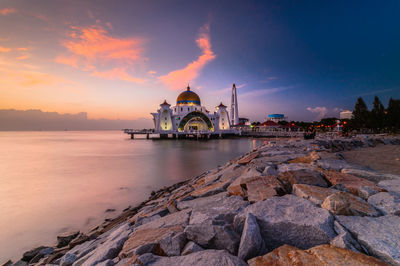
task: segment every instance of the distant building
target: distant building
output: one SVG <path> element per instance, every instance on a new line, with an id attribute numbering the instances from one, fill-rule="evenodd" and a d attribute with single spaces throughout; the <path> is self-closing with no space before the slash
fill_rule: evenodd
<path id="1" fill-rule="evenodd" d="M 269 120 L 278 123 L 276 122 L 287 120 L 287 117 L 284 116 L 284 114 L 270 114 L 267 116 L 267 120 Z"/>
<path id="2" fill-rule="evenodd" d="M 340 119 L 352 119 L 352 115 L 353 115 L 352 111 L 346 110 L 341 112 L 340 113 Z"/>
<path id="3" fill-rule="evenodd" d="M 251 125 L 249 119 L 247 118 L 239 118 L 239 125 L 245 125 L 250 126 Z"/>
<path id="4" fill-rule="evenodd" d="M 237 90 L 235 85 L 234 83 L 232 87 L 231 102 L 231 125 L 237 125 L 241 122 L 239 122 L 238 109 L 237 94 Z"/>

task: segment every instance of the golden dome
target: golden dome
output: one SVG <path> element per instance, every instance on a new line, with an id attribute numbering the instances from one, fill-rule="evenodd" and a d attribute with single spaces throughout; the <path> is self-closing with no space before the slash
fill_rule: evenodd
<path id="1" fill-rule="evenodd" d="M 186 104 L 193 105 L 201 105 L 200 98 L 195 92 L 191 91 L 189 86 L 188 86 L 186 91 L 183 92 L 179 94 L 179 95 L 177 98 L 177 105 L 182 105 Z"/>

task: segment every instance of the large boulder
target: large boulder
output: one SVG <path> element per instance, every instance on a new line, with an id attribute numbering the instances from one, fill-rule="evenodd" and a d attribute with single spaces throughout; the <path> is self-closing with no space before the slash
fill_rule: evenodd
<path id="1" fill-rule="evenodd" d="M 225 266 L 246 266 L 247 264 L 242 260 L 237 257 L 230 254 L 226 251 L 222 250 L 205 250 L 197 252 L 184 256 L 166 257 L 157 256 L 152 254 L 144 254 L 137 258 L 133 264 L 139 265 L 163 266 L 168 265 L 187 265 L 208 266 L 212 265 Z"/>
<path id="2" fill-rule="evenodd" d="M 353 166 L 348 163 L 344 160 L 334 159 L 322 159 L 317 161 L 317 165 L 322 168 L 326 170 L 332 170 L 339 171 L 344 168 L 352 168 Z"/>
<path id="3" fill-rule="evenodd" d="M 324 201 L 321 205 L 321 207 L 327 209 L 332 213 L 336 215 L 347 215 L 370 216 L 380 216 L 379 212 L 365 201 L 364 200 L 349 193 L 340 191 L 330 195 L 326 197 Z"/>
<path id="4" fill-rule="evenodd" d="M 226 191 L 226 188 L 230 185 L 231 181 L 229 180 L 225 180 L 227 181 L 218 181 L 210 185 L 205 186 L 200 188 L 198 188 L 191 192 L 190 195 L 194 197 L 205 197 L 213 195 Z"/>
<path id="5" fill-rule="evenodd" d="M 165 227 L 175 226 L 179 225 L 184 227 L 188 224 L 191 211 L 189 210 L 183 210 L 168 215 L 163 217 L 152 220 L 144 224 L 141 224 L 138 226 L 135 225 L 134 230 L 151 229 L 153 229 Z"/>
<path id="6" fill-rule="evenodd" d="M 326 197 L 339 191 L 335 189 L 315 186 L 303 184 L 294 184 L 292 193 L 299 197 L 305 198 L 318 205 L 322 204 Z"/>
<path id="7" fill-rule="evenodd" d="M 394 193 L 384 192 L 380 192 L 369 197 L 368 199 L 368 203 L 370 204 L 380 211 L 385 215 L 390 214 L 396 215 L 400 215 L 400 195 Z"/>
<path id="8" fill-rule="evenodd" d="M 317 245 L 327 243 L 337 235 L 333 230 L 333 224 L 334 218 L 327 210 L 319 208 L 309 201 L 292 195 L 286 195 L 282 197 L 273 197 L 263 201 L 260 201 L 249 206 L 235 218 L 235 227 L 238 232 L 243 225 L 246 217 L 249 213 L 253 214 L 257 219 L 261 234 L 268 250 L 271 250 L 285 244 L 292 245 L 304 249 Z"/>
<path id="9" fill-rule="evenodd" d="M 244 227 L 241 238 L 238 253 L 238 257 L 246 261 L 261 254 L 265 251 L 265 245 L 264 241 L 261 236 L 259 227 L 257 223 L 256 219 L 250 212 L 245 221 Z"/>
<path id="10" fill-rule="evenodd" d="M 378 186 L 390 192 L 396 193 L 396 194 L 400 195 L 400 179 L 395 179 L 391 180 L 387 180 L 381 181 L 378 183 Z"/>
<path id="11" fill-rule="evenodd" d="M 205 250 L 204 249 L 192 241 L 189 241 L 184 247 L 181 254 L 182 256 L 190 254 L 196 252 L 201 251 Z"/>
<path id="12" fill-rule="evenodd" d="M 248 261 L 248 266 L 277 265 L 275 266 L 298 265 L 310 266 L 329 265 L 355 265 L 359 266 L 368 265 L 374 266 L 383 265 L 387 266 L 387 264 L 373 257 L 363 254 L 354 252 L 350 250 L 328 245 L 320 245 L 306 250 L 302 250 L 292 246 L 284 245 L 263 256 L 254 258 Z"/>
<path id="13" fill-rule="evenodd" d="M 344 226 L 357 240 L 362 245 L 367 248 L 368 252 L 373 255 L 392 265 L 400 265 L 400 217 L 391 215 L 385 215 L 387 216 L 375 217 L 377 218 L 370 217 L 348 216 L 337 216 L 336 218 L 340 224 Z"/>
<path id="14" fill-rule="evenodd" d="M 396 175 L 381 173 L 371 170 L 366 169 L 350 168 L 344 168 L 340 171 L 343 173 L 349 174 L 369 180 L 373 182 L 379 182 L 383 180 L 400 179 L 400 176 Z"/>
<path id="15" fill-rule="evenodd" d="M 357 196 L 360 195 L 360 191 L 359 193 L 361 187 L 368 187 L 375 190 L 379 191 L 383 191 L 385 190 L 377 186 L 372 182 L 365 179 L 361 178 L 348 174 L 346 174 L 334 171 L 324 171 L 323 173 L 330 183 L 333 185 L 341 184 L 345 186 L 347 190 L 348 190 L 353 194 Z"/>
<path id="16" fill-rule="evenodd" d="M 289 171 L 295 171 L 307 169 L 305 170 L 311 170 L 315 169 L 315 166 L 313 165 L 301 163 L 290 163 L 288 164 L 279 164 L 278 167 L 278 173 L 281 173 Z"/>
<path id="17" fill-rule="evenodd" d="M 303 169 L 301 170 L 293 171 L 289 171 L 281 173 L 278 176 L 279 180 L 284 184 L 287 191 L 290 192 L 292 191 L 292 186 L 295 184 L 305 184 L 323 187 L 328 187 L 328 185 L 326 181 L 320 173 L 315 171 L 307 170 Z"/>

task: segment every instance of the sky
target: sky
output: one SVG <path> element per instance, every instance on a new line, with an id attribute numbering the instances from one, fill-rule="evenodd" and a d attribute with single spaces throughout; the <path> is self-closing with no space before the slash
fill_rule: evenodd
<path id="1" fill-rule="evenodd" d="M 189 85 L 200 97 L 203 105 L 212 111 L 221 101 L 229 107 L 231 87 L 234 82 L 238 89 L 239 116 L 262 122 L 269 113 L 283 113 L 290 120 L 314 121 L 329 116 L 338 116 L 340 110 L 353 109 L 356 99 L 361 95 L 370 107 L 374 96 L 378 96 L 386 107 L 390 97 L 400 99 L 400 2 L 395 0 L 379 1 L 186 1 L 153 0 L 143 1 L 122 0 L 108 1 L 0 0 L 0 109 L 31 110 L 74 114 L 85 112 L 89 119 L 151 119 L 150 113 L 156 111 L 165 99 L 174 106 L 177 95 Z"/>

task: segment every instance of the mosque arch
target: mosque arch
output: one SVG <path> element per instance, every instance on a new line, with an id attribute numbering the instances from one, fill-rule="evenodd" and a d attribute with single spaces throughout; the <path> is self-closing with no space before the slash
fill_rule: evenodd
<path id="1" fill-rule="evenodd" d="M 184 117 L 183 118 L 179 124 L 178 130 L 181 131 L 187 130 L 188 128 L 187 126 L 191 124 L 192 123 L 198 125 L 196 126 L 200 126 L 199 130 L 202 130 L 203 124 L 209 131 L 214 131 L 214 128 L 212 123 L 208 117 L 203 113 L 198 111 L 193 111 L 188 114 Z"/>

